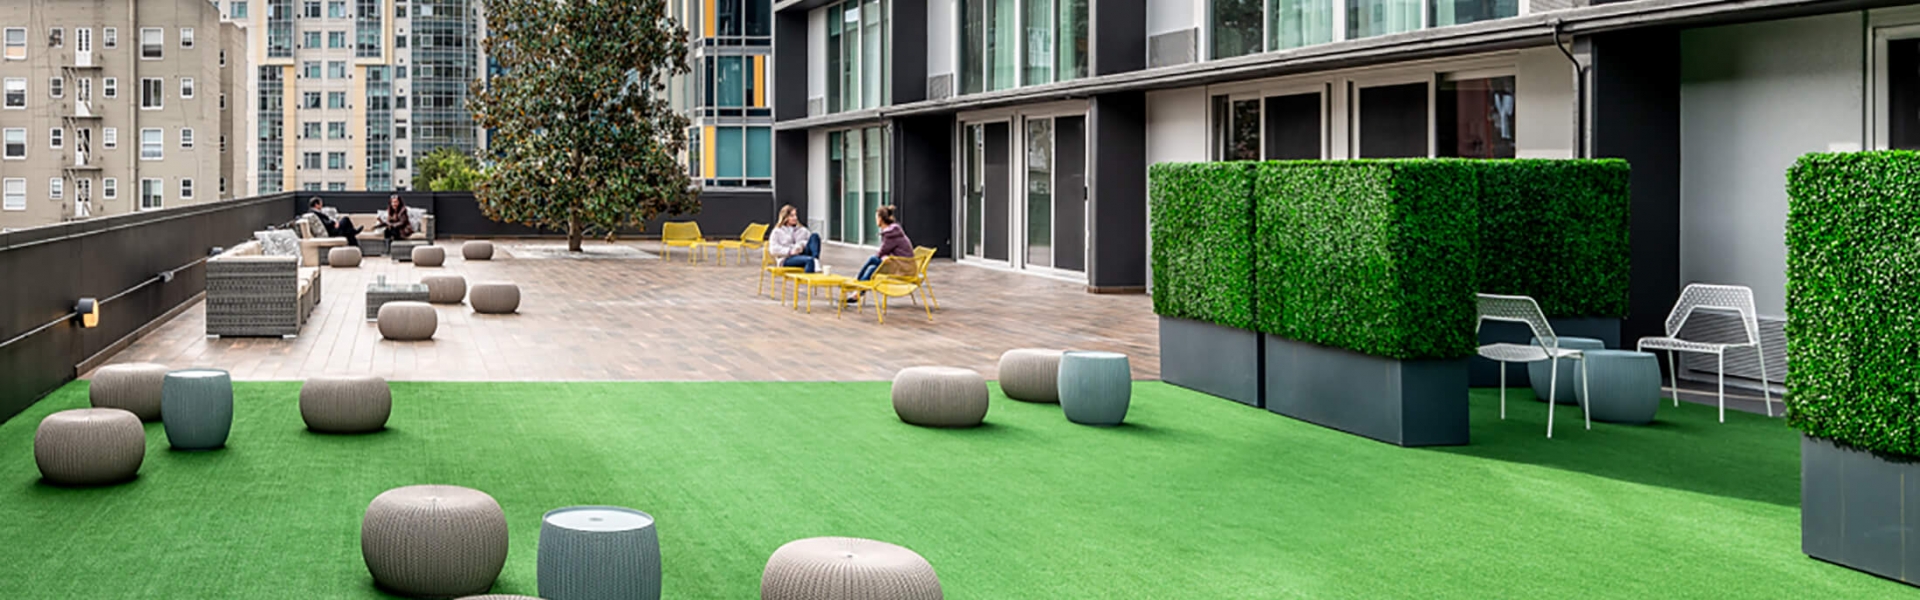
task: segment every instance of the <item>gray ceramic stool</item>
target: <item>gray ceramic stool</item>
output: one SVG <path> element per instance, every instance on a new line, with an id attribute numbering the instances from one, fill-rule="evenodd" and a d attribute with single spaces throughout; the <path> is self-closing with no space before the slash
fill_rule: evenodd
<path id="1" fill-rule="evenodd" d="M 1003 392 L 1011 399 L 1043 403 L 1059 403 L 1058 380 L 1061 351 L 1048 349 L 1013 349 L 1002 354 L 998 368 L 999 383 Z"/>
<path id="2" fill-rule="evenodd" d="M 378 329 L 385 339 L 400 341 L 422 341 L 431 339 L 437 330 L 437 315 L 432 306 L 424 302 L 410 301 L 393 301 L 381 305 L 377 315 Z"/>
<path id="3" fill-rule="evenodd" d="M 1111 426 L 1123 423 L 1130 404 L 1131 374 L 1129 360 L 1124 354 L 1092 351 L 1068 351 L 1061 358 L 1058 380 L 1058 396 L 1064 415 L 1072 422 L 1087 425 Z"/>
<path id="4" fill-rule="evenodd" d="M 468 295 L 469 304 L 476 313 L 485 314 L 510 314 L 516 312 L 520 301 L 520 291 L 516 284 L 504 282 L 480 282 L 474 284 Z"/>
<path id="5" fill-rule="evenodd" d="M 363 256 L 359 247 L 349 246 L 329 248 L 327 255 L 328 265 L 333 268 L 356 268 L 360 266 Z"/>
<path id="6" fill-rule="evenodd" d="M 115 408 L 130 411 L 144 421 L 155 421 L 161 417 L 162 388 L 165 376 L 170 369 L 163 365 L 151 363 L 129 363 L 103 366 L 96 370 L 89 384 L 90 405 L 97 408 Z"/>
<path id="7" fill-rule="evenodd" d="M 486 593 L 492 586 L 505 564 L 508 550 L 508 530 L 501 507 L 493 497 L 474 489 L 443 485 L 422 485 L 397 488 L 380 494 L 369 505 L 364 516 L 361 535 L 363 557 L 369 572 L 380 587 L 403 595 L 422 597 L 451 597 Z"/>
<path id="8" fill-rule="evenodd" d="M 464 242 L 461 248 L 461 252 L 464 259 L 472 261 L 491 260 L 494 250 L 492 243 L 488 241 L 478 240 Z"/>
<path id="9" fill-rule="evenodd" d="M 411 251 L 411 260 L 416 266 L 427 267 L 439 267 L 443 265 L 445 260 L 445 249 L 437 246 L 424 245 L 414 247 Z"/>
<path id="10" fill-rule="evenodd" d="M 912 367 L 898 372 L 891 387 L 892 403 L 898 417 L 905 423 L 935 427 L 971 427 L 981 424 L 988 409 L 988 393 L 984 377 L 968 369 L 945 367 Z"/>
<path id="11" fill-rule="evenodd" d="M 537 580 L 540 596 L 549 600 L 658 600 L 661 594 L 662 568 L 658 539 L 653 517 L 641 511 L 611 506 L 582 506 L 552 510 L 544 516 L 539 540 Z"/>
<path id="12" fill-rule="evenodd" d="M 362 433 L 383 430 L 391 412 L 391 389 L 383 378 L 372 376 L 322 376 L 308 379 L 300 390 L 299 407 L 303 421 L 311 431 L 327 433 Z"/>
<path id="13" fill-rule="evenodd" d="M 856 538 L 825 537 L 798 540 L 783 545 L 770 557 L 762 575 L 761 600 L 942 600 L 943 593 L 936 573 L 928 561 L 910 549 L 884 542 Z"/>
<path id="14" fill-rule="evenodd" d="M 428 289 L 428 302 L 436 304 L 459 304 L 465 299 L 467 290 L 464 277 L 457 275 L 432 275 L 423 277 L 421 281 Z"/>
<path id="15" fill-rule="evenodd" d="M 1589 409 L 1592 420 L 1615 423 L 1644 424 L 1653 420 L 1661 398 L 1661 381 L 1657 356 L 1650 353 L 1622 350 L 1589 350 L 1585 353 L 1590 388 Z"/>
<path id="16" fill-rule="evenodd" d="M 170 444 L 173 448 L 183 450 L 211 450 L 224 446 L 229 436 L 233 417 L 233 392 L 229 375 L 226 371 L 211 369 L 188 369 L 167 373 L 163 386 L 162 421 Z"/>
<path id="17" fill-rule="evenodd" d="M 1578 405 L 1578 394 L 1581 387 L 1580 364 L 1572 359 L 1558 359 L 1558 381 L 1554 391 L 1556 403 L 1564 405 Z M 1528 376 L 1536 401 L 1545 401 L 1552 376 L 1551 363 L 1543 360 L 1527 364 Z M 1579 337 L 1559 337 L 1558 342 L 1559 347 L 1584 351 L 1604 349 L 1604 342 L 1598 339 Z M 1532 338 L 1530 343 L 1536 346 L 1540 345 L 1539 338 Z"/>
<path id="18" fill-rule="evenodd" d="M 116 483 L 133 478 L 143 462 L 146 442 L 141 420 L 130 411 L 111 408 L 93 408 L 61 411 L 43 418 L 34 434 L 34 454 L 36 463 L 44 479 L 50 483 L 74 486 L 86 486 Z"/>

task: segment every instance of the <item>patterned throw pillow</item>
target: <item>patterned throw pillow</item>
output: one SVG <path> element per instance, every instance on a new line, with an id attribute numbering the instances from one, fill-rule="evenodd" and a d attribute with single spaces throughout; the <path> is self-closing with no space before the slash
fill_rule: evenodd
<path id="1" fill-rule="evenodd" d="M 427 211 L 423 208 L 407 207 L 411 228 L 417 233 L 425 233 L 424 222 L 424 217 Z"/>
<path id="2" fill-rule="evenodd" d="M 263 255 L 268 256 L 277 256 L 300 257 L 300 242 L 296 234 L 290 230 L 257 231 L 254 236 L 260 241 Z"/>

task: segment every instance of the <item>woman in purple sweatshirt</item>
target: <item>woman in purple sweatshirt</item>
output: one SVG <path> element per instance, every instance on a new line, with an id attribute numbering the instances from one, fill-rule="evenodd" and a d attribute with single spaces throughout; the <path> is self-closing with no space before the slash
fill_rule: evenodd
<path id="1" fill-rule="evenodd" d="M 858 280 L 870 280 L 887 256 L 913 258 L 913 244 L 896 221 L 893 206 L 881 206 L 876 212 L 876 218 L 881 227 L 880 232 L 882 240 L 881 245 L 875 256 L 870 257 L 859 273 Z M 849 298 L 848 302 L 857 302 L 860 296 L 856 294 Z"/>

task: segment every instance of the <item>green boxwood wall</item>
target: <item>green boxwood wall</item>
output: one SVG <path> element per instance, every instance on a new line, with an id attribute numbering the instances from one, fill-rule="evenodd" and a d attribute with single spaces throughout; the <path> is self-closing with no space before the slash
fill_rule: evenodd
<path id="1" fill-rule="evenodd" d="M 1629 166 L 1619 159 L 1583 160 L 1522 159 L 1465 161 L 1477 172 L 1480 180 L 1478 292 L 1525 295 L 1535 298 L 1545 314 L 1555 317 L 1626 317 L 1629 284 Z"/>
<path id="2" fill-rule="evenodd" d="M 1908 150 L 1841 154 L 1816 154 L 1803 157 L 1788 171 L 1789 213 L 1787 224 L 1788 418 L 1790 425 L 1808 434 L 1875 451 L 1920 457 L 1920 155 Z"/>
<path id="3" fill-rule="evenodd" d="M 1465 161 L 1412 160 L 1408 161 L 1314 161 L 1265 163 L 1256 167 L 1256 330 L 1282 337 L 1397 359 L 1452 358 L 1472 355 L 1477 343 L 1473 334 L 1478 182 Z"/>
<path id="4" fill-rule="evenodd" d="M 1150 167 L 1153 297 L 1156 314 L 1209 322 L 1242 329 L 1253 329 L 1253 197 L 1251 193 L 1253 163 L 1162 163 Z"/>

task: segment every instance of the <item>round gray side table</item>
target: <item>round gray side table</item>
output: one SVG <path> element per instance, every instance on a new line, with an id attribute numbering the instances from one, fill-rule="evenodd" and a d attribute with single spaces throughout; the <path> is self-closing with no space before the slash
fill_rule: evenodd
<path id="1" fill-rule="evenodd" d="M 1661 379 L 1657 357 L 1650 353 L 1622 350 L 1585 350 L 1590 388 L 1589 410 L 1593 420 L 1613 423 L 1646 424 L 1653 420 L 1661 399 Z"/>
<path id="2" fill-rule="evenodd" d="M 1086 351 L 1069 351 L 1062 354 L 1059 365 L 1058 382 L 1058 398 L 1064 414 L 1072 422 L 1085 425 L 1108 426 L 1118 425 L 1123 422 L 1130 404 L 1131 382 L 1130 364 L 1126 355 L 1112 352 Z"/>
<path id="3" fill-rule="evenodd" d="M 1564 405 L 1578 405 L 1578 393 L 1581 388 L 1580 366 L 1577 361 L 1570 359 L 1558 359 L 1558 377 L 1554 392 L 1555 402 Z M 1535 400 L 1544 402 L 1547 396 L 1549 384 L 1552 377 L 1551 364 L 1545 360 L 1527 363 L 1529 380 L 1535 396 Z M 1582 351 L 1604 349 L 1604 342 L 1598 339 L 1579 337 L 1558 337 L 1559 348 L 1582 350 Z M 1537 346 L 1541 345 L 1539 338 L 1532 338 L 1530 344 Z"/>
<path id="4" fill-rule="evenodd" d="M 641 511 L 613 506 L 581 506 L 551 510 L 544 516 L 538 545 L 537 583 L 539 595 L 548 600 L 632 599 L 657 600 L 661 597 L 662 570 L 658 539 L 653 517 Z"/>
<path id="5" fill-rule="evenodd" d="M 233 417 L 233 392 L 229 375 L 225 370 L 207 369 L 188 369 L 169 372 L 165 377 L 162 388 L 162 421 L 170 444 L 173 448 L 183 450 L 212 450 L 224 446 L 229 436 Z"/>

